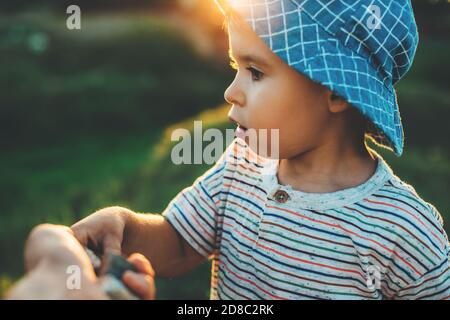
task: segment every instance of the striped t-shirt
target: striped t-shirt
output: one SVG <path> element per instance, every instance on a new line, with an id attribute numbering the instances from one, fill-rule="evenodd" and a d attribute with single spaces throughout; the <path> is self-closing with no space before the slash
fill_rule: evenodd
<path id="1" fill-rule="evenodd" d="M 377 170 L 367 181 L 358 186 L 329 193 L 305 193 L 279 183 L 277 176 L 279 161 L 256 156 L 241 139 L 235 139 L 214 166 L 174 198 L 163 213 L 169 223 L 203 256 L 212 258 L 211 299 L 449 299 L 450 292 L 449 245 L 441 217 L 435 207 L 421 199 L 412 187 L 399 179 L 380 155 L 374 152 L 377 158 Z"/>

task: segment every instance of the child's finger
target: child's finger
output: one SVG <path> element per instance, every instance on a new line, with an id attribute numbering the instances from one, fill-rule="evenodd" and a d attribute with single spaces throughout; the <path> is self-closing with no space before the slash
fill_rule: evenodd
<path id="1" fill-rule="evenodd" d="M 137 253 L 133 253 L 135 254 L 130 255 L 127 260 L 135 266 L 138 272 L 150 275 L 151 277 L 155 277 L 155 273 L 151 264 L 147 258 L 141 254 Z"/>
<path id="2" fill-rule="evenodd" d="M 123 276 L 123 282 L 133 291 L 140 297 L 143 299 L 151 300 L 155 298 L 155 290 L 154 279 L 150 275 L 141 273 L 137 273 L 130 271 L 126 271 Z"/>
<path id="3" fill-rule="evenodd" d="M 83 229 L 79 229 L 77 224 L 76 224 L 72 226 L 71 225 L 71 230 L 75 238 L 79 241 L 82 246 L 87 246 L 88 240 L 88 236 L 87 232 Z"/>

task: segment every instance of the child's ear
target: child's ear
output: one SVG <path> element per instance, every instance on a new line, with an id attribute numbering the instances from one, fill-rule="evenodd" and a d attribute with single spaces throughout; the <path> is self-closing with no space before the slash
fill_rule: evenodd
<path id="1" fill-rule="evenodd" d="M 347 101 L 334 93 L 332 91 L 328 90 L 327 94 L 329 111 L 333 113 L 338 113 L 347 110 L 350 106 Z"/>

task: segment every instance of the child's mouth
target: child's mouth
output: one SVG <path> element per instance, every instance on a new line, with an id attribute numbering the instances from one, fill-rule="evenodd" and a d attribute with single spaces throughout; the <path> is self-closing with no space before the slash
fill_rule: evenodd
<path id="1" fill-rule="evenodd" d="M 238 125 L 235 132 L 236 137 L 241 138 L 239 139 L 245 140 L 247 128 L 246 128 L 242 126 Z"/>

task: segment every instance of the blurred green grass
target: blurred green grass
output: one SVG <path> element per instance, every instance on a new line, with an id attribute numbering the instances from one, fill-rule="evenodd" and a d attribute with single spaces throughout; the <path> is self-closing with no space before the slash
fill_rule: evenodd
<path id="1" fill-rule="evenodd" d="M 140 212 L 161 212 L 173 197 L 207 169 L 206 165 L 173 165 L 170 160 L 170 132 L 175 128 L 191 128 L 193 120 L 204 120 L 203 127 L 217 127 L 223 130 L 231 126 L 226 119 L 227 106 L 212 108 L 219 105 L 231 74 L 223 69 L 201 59 L 186 41 L 160 19 L 130 16 L 98 17 L 86 22 L 87 32 L 82 34 L 62 33 L 58 26 L 62 21 L 56 16 L 0 18 L 0 60 L 9 61 L 0 68 L 0 86 L 5 89 L 0 96 L 0 119 L 2 142 L 0 188 L 0 298 L 11 282 L 23 274 L 22 251 L 26 235 L 34 225 L 44 222 L 70 224 L 104 206 L 121 205 Z M 445 39 L 425 38 L 421 42 L 413 68 L 397 89 L 405 128 L 406 144 L 404 155 L 399 159 L 389 152 L 379 150 L 400 177 L 413 185 L 422 197 L 435 205 L 444 217 L 445 229 L 449 234 L 450 204 L 450 157 L 449 138 L 450 98 L 448 72 L 446 68 L 450 45 Z M 158 299 L 205 299 L 209 297 L 209 262 L 180 279 L 157 279 Z"/>
<path id="2" fill-rule="evenodd" d="M 68 31 L 65 25 L 65 17 L 44 12 L 9 16 L 0 15 L 0 59 L 5 62 L 0 69 L 0 84 L 2 91 L 0 98 L 0 122 L 3 138 L 0 142 L 4 146 L 10 148 L 14 146 L 61 140 L 69 136 L 78 136 L 79 131 L 95 133 L 108 130 L 126 132 L 144 129 L 152 125 L 164 125 L 184 118 L 221 101 L 223 88 L 230 78 L 231 72 L 224 72 L 224 67 L 207 61 L 199 56 L 189 41 L 171 24 L 161 17 L 146 15 L 96 15 L 84 18 L 82 32 Z"/>

